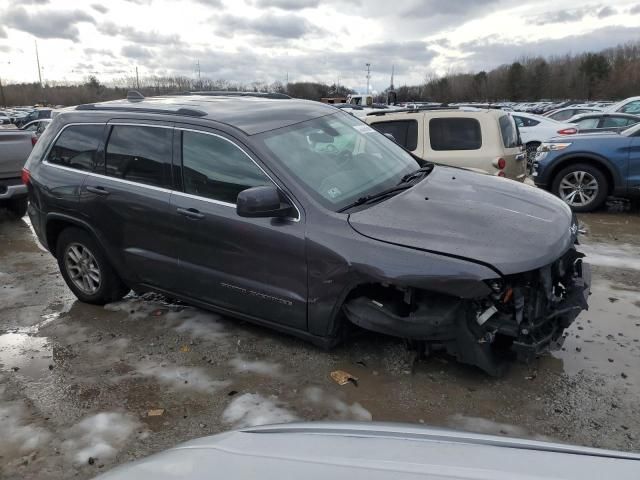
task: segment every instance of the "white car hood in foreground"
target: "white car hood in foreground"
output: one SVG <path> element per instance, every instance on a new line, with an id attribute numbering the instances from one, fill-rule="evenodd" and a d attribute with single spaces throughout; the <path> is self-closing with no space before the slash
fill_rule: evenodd
<path id="1" fill-rule="evenodd" d="M 398 480 L 424 478 L 432 480 L 576 480 L 597 479 L 640 480 L 640 455 L 557 444 L 402 425 L 370 423 L 302 423 L 252 428 L 194 440 L 136 462 L 118 467 L 98 478 L 104 480 L 152 479 L 156 480 L 199 479 L 269 479 L 368 480 L 391 479 Z"/>

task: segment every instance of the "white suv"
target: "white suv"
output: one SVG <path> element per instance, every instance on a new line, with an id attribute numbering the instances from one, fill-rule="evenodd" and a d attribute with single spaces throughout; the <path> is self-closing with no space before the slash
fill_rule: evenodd
<path id="1" fill-rule="evenodd" d="M 391 134 L 398 143 L 418 157 L 437 163 L 480 171 L 485 173 L 522 181 L 526 178 L 526 158 L 516 123 L 509 113 L 499 110 L 467 110 L 452 108 L 408 110 L 394 110 L 371 113 L 363 119 L 374 128 L 386 134 Z"/>

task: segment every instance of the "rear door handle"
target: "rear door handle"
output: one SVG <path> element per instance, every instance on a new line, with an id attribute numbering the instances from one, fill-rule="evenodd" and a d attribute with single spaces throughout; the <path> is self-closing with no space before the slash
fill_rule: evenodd
<path id="1" fill-rule="evenodd" d="M 109 190 L 108 192 L 104 187 L 98 186 L 97 187 L 91 186 L 87 186 L 86 189 L 88 191 L 99 195 L 106 196 L 110 194 Z"/>
<path id="2" fill-rule="evenodd" d="M 206 216 L 205 215 L 196 209 L 192 208 L 187 209 L 183 208 L 177 208 L 177 213 L 192 219 L 196 219 L 197 220 L 202 219 Z"/>

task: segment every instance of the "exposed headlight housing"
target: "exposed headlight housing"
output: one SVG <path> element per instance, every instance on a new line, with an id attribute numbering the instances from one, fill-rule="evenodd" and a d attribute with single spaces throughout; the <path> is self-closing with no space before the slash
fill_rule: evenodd
<path id="1" fill-rule="evenodd" d="M 543 143 L 538 147 L 537 151 L 542 153 L 545 152 L 558 151 L 563 150 L 567 148 L 573 144 L 569 142 L 565 143 Z"/>

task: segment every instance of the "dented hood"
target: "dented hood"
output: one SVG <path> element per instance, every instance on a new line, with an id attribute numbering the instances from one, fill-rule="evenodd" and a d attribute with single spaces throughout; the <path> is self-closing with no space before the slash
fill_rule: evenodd
<path id="1" fill-rule="evenodd" d="M 514 181 L 453 168 L 437 166 L 426 178 L 407 191 L 350 215 L 349 222 L 353 229 L 365 236 L 385 242 L 462 258 L 489 266 L 505 275 L 530 271 L 553 262 L 573 244 L 577 228 L 572 228 L 572 211 L 561 201 L 547 192 Z"/>

